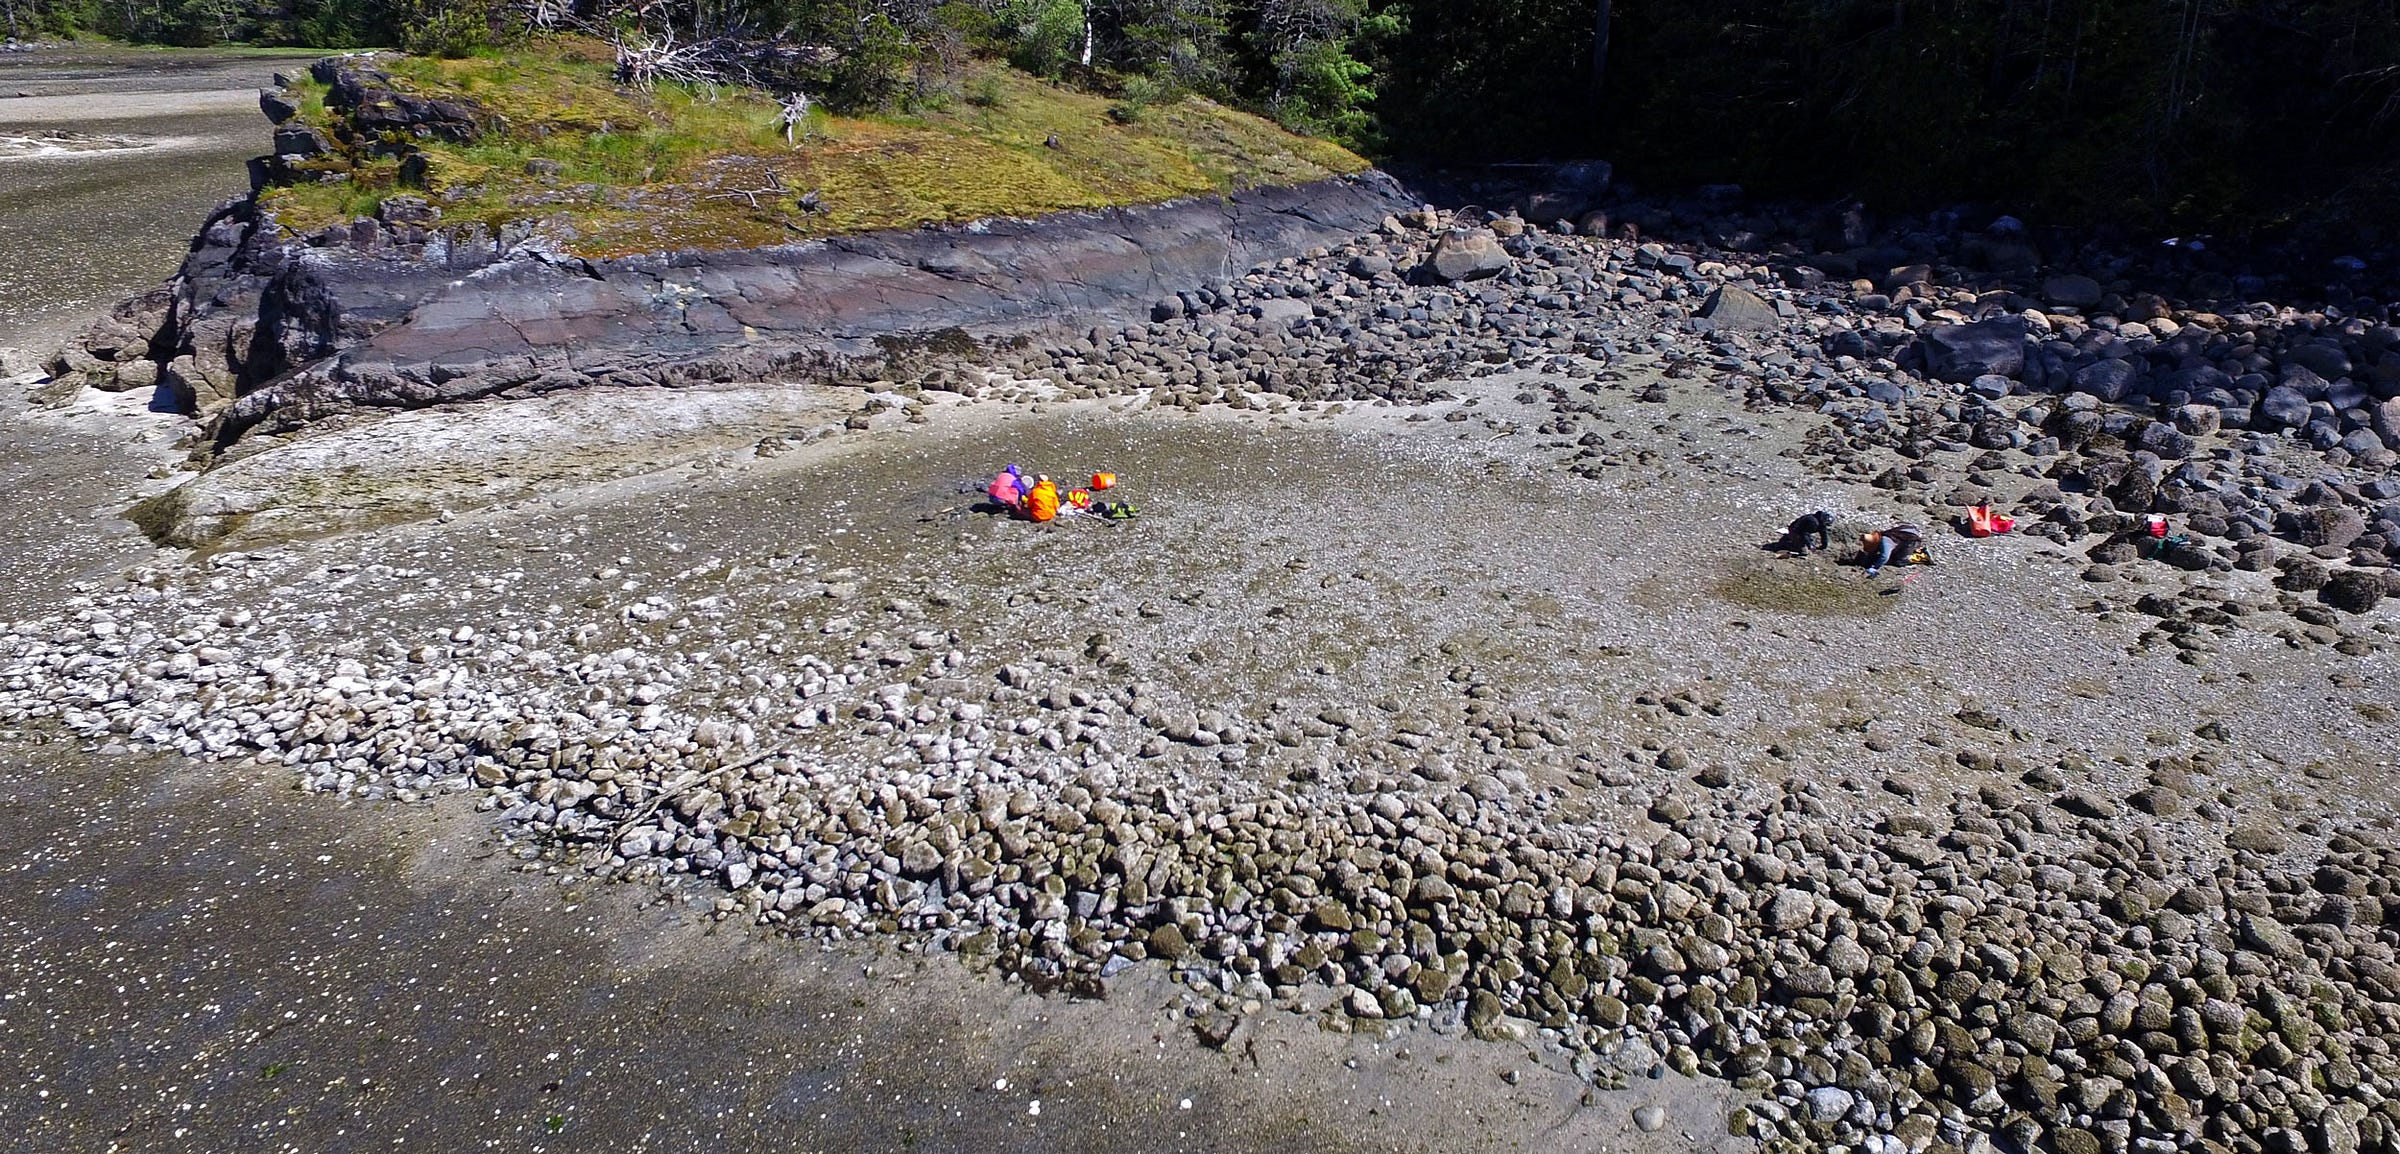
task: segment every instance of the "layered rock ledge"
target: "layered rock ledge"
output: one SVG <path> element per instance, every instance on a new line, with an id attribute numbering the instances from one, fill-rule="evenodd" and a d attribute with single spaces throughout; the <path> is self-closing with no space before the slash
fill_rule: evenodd
<path id="1" fill-rule="evenodd" d="M 178 275 L 162 289 L 127 303 L 65 357 L 57 387 L 162 387 L 222 445 L 259 426 L 283 430 L 345 408 L 416 406 L 593 384 L 664 384 L 783 375 L 916 343 L 1004 339 L 1054 326 L 1126 319 L 1165 295 L 1358 235 L 1410 202 L 1389 176 L 1371 173 L 1291 187 L 1272 187 L 1145 206 L 871 234 L 765 248 L 593 260 L 562 255 L 521 232 L 443 221 L 437 208 L 413 196 L 387 198 L 376 218 L 295 236 L 249 198 L 225 206 L 205 224 Z"/>

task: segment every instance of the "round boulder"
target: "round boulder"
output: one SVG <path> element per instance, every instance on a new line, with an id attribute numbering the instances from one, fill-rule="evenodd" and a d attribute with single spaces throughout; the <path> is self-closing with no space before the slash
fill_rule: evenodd
<path id="1" fill-rule="evenodd" d="M 2374 610 L 2386 594 L 2381 574 L 2370 570 L 2344 569 L 2330 575 L 2318 593 L 2320 599 L 2328 606 L 2349 613 L 2362 614 Z"/>
<path id="2" fill-rule="evenodd" d="M 1513 261 L 1491 231 L 1483 229 L 1453 229 L 1442 236 L 1434 245 L 1428 263 L 1435 276 L 1446 283 L 1489 278 L 1510 267 Z"/>

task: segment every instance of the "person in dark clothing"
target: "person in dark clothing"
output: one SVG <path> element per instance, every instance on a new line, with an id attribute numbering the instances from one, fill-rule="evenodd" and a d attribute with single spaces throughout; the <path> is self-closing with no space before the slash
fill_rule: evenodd
<path id="1" fill-rule="evenodd" d="M 1834 522 L 1833 514 L 1824 510 L 1819 510 L 1795 519 L 1788 527 L 1783 537 L 1774 547 L 1779 551 L 1797 554 L 1805 554 L 1813 549 L 1822 550 L 1830 548 L 1830 531 Z"/>

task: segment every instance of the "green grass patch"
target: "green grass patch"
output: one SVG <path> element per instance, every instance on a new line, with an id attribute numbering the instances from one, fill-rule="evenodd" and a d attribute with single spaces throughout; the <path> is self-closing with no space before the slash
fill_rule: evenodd
<path id="1" fill-rule="evenodd" d="M 881 229 L 1142 203 L 1360 172 L 1368 162 L 1332 143 L 1292 134 L 1271 122 L 1194 96 L 1148 105 L 1137 119 L 1113 116 L 1107 98 L 1052 85 L 994 62 L 976 62 L 964 85 L 969 97 L 942 109 L 853 118 L 812 113 L 807 133 L 787 144 L 773 96 L 732 86 L 661 85 L 646 92 L 614 85 L 607 46 L 588 39 L 560 36 L 515 51 L 450 60 L 411 57 L 378 61 L 403 91 L 473 99 L 499 118 L 502 127 L 467 145 L 427 143 L 423 190 L 452 219 L 543 222 L 557 243 L 580 255 L 600 257 L 671 249 L 745 247 Z M 394 162 L 365 163 L 347 180 L 292 184 L 268 192 L 266 202 L 286 227 L 303 232 L 370 214 L 383 197 L 399 190 Z M 330 126 L 321 85 L 299 84 L 302 121 Z"/>

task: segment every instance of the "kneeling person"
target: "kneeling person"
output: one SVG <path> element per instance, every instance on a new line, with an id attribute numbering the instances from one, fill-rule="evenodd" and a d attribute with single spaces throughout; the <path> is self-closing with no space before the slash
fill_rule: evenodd
<path id="1" fill-rule="evenodd" d="M 1919 527 L 1908 524 L 1897 524 L 1879 533 L 1868 533 L 1861 542 L 1868 564 L 1866 575 L 1873 578 L 1897 556 L 1905 563 L 1930 564 L 1931 558 L 1925 544 L 1925 535 Z"/>
<path id="2" fill-rule="evenodd" d="M 1776 545 L 1779 551 L 1797 554 L 1805 554 L 1813 549 L 1822 550 L 1830 548 L 1830 532 L 1835 519 L 1829 511 L 1820 510 L 1795 519 L 1787 528 L 1785 535 Z"/>

